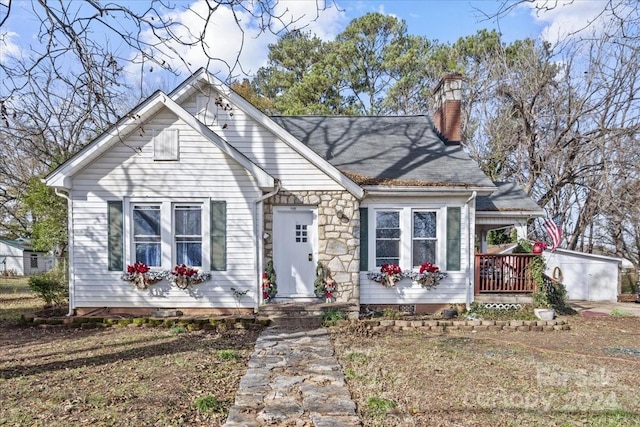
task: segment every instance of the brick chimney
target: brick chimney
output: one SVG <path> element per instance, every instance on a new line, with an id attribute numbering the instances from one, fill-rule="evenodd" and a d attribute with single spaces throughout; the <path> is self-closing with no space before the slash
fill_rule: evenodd
<path id="1" fill-rule="evenodd" d="M 455 143 L 459 144 L 461 141 L 461 125 L 462 121 L 461 114 L 462 84 L 462 76 L 459 74 L 448 74 L 442 78 L 433 91 L 435 111 L 433 115 L 434 124 L 438 133 L 448 143 Z"/>

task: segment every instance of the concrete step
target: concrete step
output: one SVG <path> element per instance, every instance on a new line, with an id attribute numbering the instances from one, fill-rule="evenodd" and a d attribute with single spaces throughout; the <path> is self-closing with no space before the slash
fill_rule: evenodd
<path id="1" fill-rule="evenodd" d="M 303 318 L 310 318 L 316 320 L 308 320 L 311 323 L 321 323 L 327 312 L 338 311 L 342 313 L 344 319 L 358 319 L 359 306 L 341 303 L 297 303 L 271 303 L 260 306 L 258 315 L 283 322 L 285 318 L 291 318 L 293 324 L 301 322 Z"/>
<path id="2" fill-rule="evenodd" d="M 306 330 L 315 329 L 321 327 L 325 316 L 275 316 L 270 318 L 271 321 L 270 328 L 284 329 L 289 330 Z"/>

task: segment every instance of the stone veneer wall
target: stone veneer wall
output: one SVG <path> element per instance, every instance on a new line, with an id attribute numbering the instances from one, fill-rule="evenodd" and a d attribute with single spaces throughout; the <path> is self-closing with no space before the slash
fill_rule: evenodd
<path id="1" fill-rule="evenodd" d="M 284 189 L 264 202 L 264 229 L 270 236 L 265 242 L 265 262 L 273 258 L 273 206 L 282 206 L 301 205 L 317 207 L 318 219 L 318 259 L 330 272 L 337 285 L 336 301 L 359 305 L 359 239 L 360 231 L 359 206 L 358 200 L 351 194 L 345 191 L 302 191 L 290 192 Z M 337 216 L 340 210 L 343 214 L 341 219 Z"/>

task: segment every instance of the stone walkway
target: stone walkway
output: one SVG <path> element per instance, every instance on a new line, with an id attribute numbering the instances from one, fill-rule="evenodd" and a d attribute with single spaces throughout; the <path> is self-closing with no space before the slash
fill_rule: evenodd
<path id="1" fill-rule="evenodd" d="M 230 427 L 275 426 L 325 427 L 360 426 L 361 424 L 355 412 L 355 404 L 352 400 L 336 357 L 326 329 L 321 328 L 308 331 L 273 329 L 265 329 L 258 338 L 245 375 L 241 380 L 234 405 L 230 410 L 225 426 Z"/>

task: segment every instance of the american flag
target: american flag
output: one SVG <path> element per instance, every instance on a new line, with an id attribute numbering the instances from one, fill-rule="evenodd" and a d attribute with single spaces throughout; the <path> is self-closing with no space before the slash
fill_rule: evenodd
<path id="1" fill-rule="evenodd" d="M 549 234 L 551 241 L 551 251 L 553 251 L 559 247 L 562 237 L 562 229 L 558 224 L 560 219 L 560 215 L 555 215 L 553 218 L 547 217 L 545 221 L 544 226 L 545 231 Z"/>

